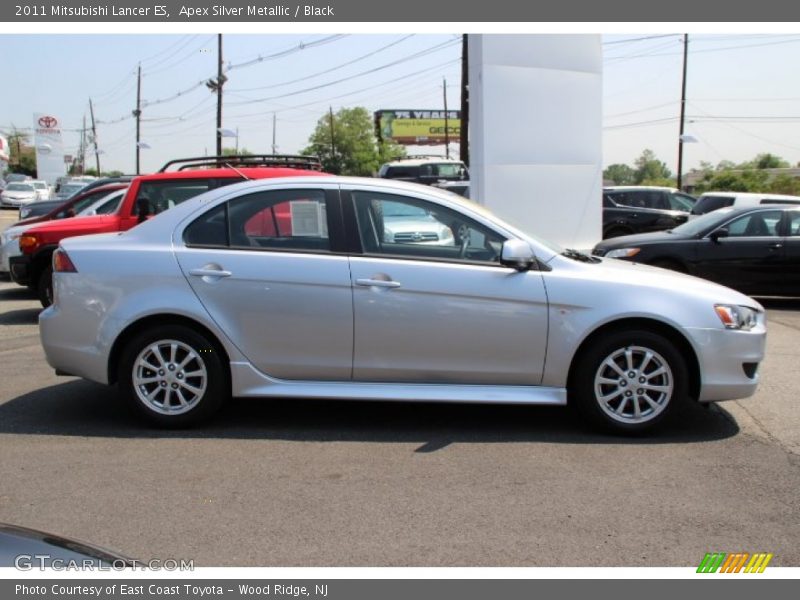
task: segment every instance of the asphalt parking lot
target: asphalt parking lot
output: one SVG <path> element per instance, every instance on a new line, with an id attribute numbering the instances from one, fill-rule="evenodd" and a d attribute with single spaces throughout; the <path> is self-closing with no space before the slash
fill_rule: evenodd
<path id="1" fill-rule="evenodd" d="M 623 439 L 589 433 L 568 410 L 532 407 L 468 406 L 292 401 L 233 401 L 211 425 L 190 431 L 168 432 L 149 429 L 120 406 L 113 389 L 69 377 L 56 377 L 44 360 L 37 332 L 38 302 L 32 293 L 8 281 L 0 281 L 0 520 L 90 541 L 139 559 L 194 559 L 197 566 L 696 566 L 706 552 L 773 552 L 775 566 L 800 566 L 800 410 L 797 405 L 800 380 L 800 300 L 767 300 L 769 326 L 768 351 L 757 396 L 709 408 L 690 407 L 678 423 L 649 438 Z M 11 222 L 11 211 L 2 211 L 0 228 Z"/>

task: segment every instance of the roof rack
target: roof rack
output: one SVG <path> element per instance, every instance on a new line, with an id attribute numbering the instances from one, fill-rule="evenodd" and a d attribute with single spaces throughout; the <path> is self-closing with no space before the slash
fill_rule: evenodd
<path id="1" fill-rule="evenodd" d="M 402 161 L 403 160 L 411 160 L 434 159 L 440 159 L 445 160 L 445 157 L 441 155 L 425 154 L 420 154 L 418 155 L 407 155 L 398 157 L 394 160 Z"/>
<path id="2" fill-rule="evenodd" d="M 178 159 L 171 160 L 162 166 L 158 173 L 166 172 L 173 165 L 181 165 L 176 169 L 180 171 L 191 169 L 237 167 L 283 167 L 322 171 L 323 167 L 319 158 L 314 156 L 294 155 L 237 155 L 235 156 L 208 156 Z"/>

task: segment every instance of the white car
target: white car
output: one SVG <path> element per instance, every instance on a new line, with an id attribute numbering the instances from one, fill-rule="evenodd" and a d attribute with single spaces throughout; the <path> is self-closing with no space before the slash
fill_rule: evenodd
<path id="1" fill-rule="evenodd" d="M 595 258 L 530 237 L 471 202 L 435 188 L 381 179 L 309 176 L 251 181 L 218 188 L 186 201 L 125 232 L 66 238 L 52 256 L 54 301 L 38 318 L 46 358 L 57 373 L 83 377 L 104 384 L 118 383 L 123 396 L 139 413 L 162 426 L 183 426 L 211 416 L 229 397 L 259 397 L 561 405 L 573 402 L 595 423 L 620 432 L 647 431 L 688 401 L 705 403 L 751 396 L 757 388 L 766 335 L 765 311 L 756 301 L 736 291 L 693 277 L 620 260 Z M 390 202 L 422 210 L 448 228 L 463 232 L 448 245 L 388 240 L 383 230 Z"/>
<path id="2" fill-rule="evenodd" d="M 33 185 L 35 189 L 37 194 L 36 201 L 42 201 L 49 200 L 51 196 L 51 190 L 49 186 L 46 181 L 36 180 L 28 182 Z"/>
<path id="3" fill-rule="evenodd" d="M 724 192 L 704 192 L 691 209 L 691 218 L 711 212 L 725 207 L 742 208 L 748 208 L 767 204 L 800 205 L 800 197 L 796 196 L 766 193 Z"/>
<path id="4" fill-rule="evenodd" d="M 38 194 L 32 182 L 27 181 L 25 182 L 15 182 L 9 183 L 0 195 L 0 206 L 5 207 L 18 207 L 22 205 L 28 204 L 37 200 Z"/>

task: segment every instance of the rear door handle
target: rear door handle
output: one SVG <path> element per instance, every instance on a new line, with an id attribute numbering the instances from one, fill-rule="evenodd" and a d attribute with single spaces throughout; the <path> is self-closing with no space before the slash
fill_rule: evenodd
<path id="1" fill-rule="evenodd" d="M 229 277 L 233 274 L 230 271 L 215 269 L 197 268 L 199 269 L 193 269 L 189 271 L 190 275 L 201 277 Z"/>
<path id="2" fill-rule="evenodd" d="M 774 243 L 769 245 L 769 249 L 772 250 L 777 250 L 782 248 L 784 244 L 780 243 Z"/>
<path id="3" fill-rule="evenodd" d="M 369 279 L 356 279 L 356 284 L 360 286 L 372 287 L 389 288 L 397 288 L 402 287 L 400 283 L 396 281 L 387 280 Z"/>

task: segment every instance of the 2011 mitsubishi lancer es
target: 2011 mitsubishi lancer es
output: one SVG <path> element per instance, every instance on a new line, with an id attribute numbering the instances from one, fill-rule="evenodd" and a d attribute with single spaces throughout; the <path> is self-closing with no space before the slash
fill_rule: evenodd
<path id="1" fill-rule="evenodd" d="M 183 426 L 211 416 L 230 396 L 563 405 L 574 402 L 595 423 L 618 432 L 638 432 L 655 426 L 690 400 L 703 403 L 747 397 L 755 393 L 766 337 L 764 309 L 755 301 L 733 290 L 686 275 L 562 249 L 521 232 L 469 201 L 434 188 L 385 180 L 319 176 L 254 181 L 221 188 L 190 199 L 127 232 L 65 239 L 53 256 L 55 303 L 40 315 L 40 333 L 48 361 L 58 372 L 118 386 L 127 400 L 147 418 L 163 426 Z M 387 235 L 386 216 L 403 208 L 420 218 L 424 231 L 415 232 L 411 219 L 404 223 L 405 236 Z M 442 233 L 437 244 L 421 243 L 433 221 Z"/>

